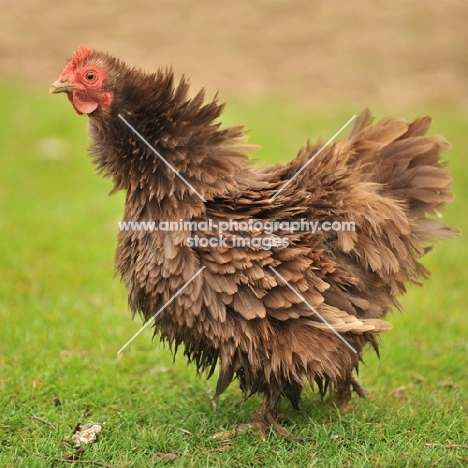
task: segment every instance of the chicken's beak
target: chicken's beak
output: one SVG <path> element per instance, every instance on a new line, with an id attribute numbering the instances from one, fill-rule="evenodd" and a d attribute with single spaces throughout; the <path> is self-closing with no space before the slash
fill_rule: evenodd
<path id="1" fill-rule="evenodd" d="M 71 92 L 73 91 L 73 87 L 70 83 L 67 78 L 59 78 L 56 82 L 55 81 L 49 90 L 50 94 L 55 94 L 63 92 Z"/>

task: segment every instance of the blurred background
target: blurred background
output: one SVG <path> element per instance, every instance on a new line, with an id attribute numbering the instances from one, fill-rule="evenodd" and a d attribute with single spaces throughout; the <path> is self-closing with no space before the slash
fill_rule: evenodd
<path id="1" fill-rule="evenodd" d="M 396 0 L 392 1 L 376 0 L 323 1 L 311 0 L 198 0 L 177 0 L 90 1 L 68 2 L 53 0 L 2 0 L 0 24 L 0 77 L 47 90 L 77 46 L 82 44 L 107 51 L 131 64 L 150 70 L 172 65 L 178 75 L 187 74 L 196 87 L 205 86 L 211 96 L 219 89 L 222 97 L 245 99 L 262 96 L 281 96 L 290 102 L 316 106 L 325 106 L 347 101 L 358 102 L 365 106 L 376 102 L 397 110 L 438 104 L 468 106 L 468 8 L 465 0 Z"/>
<path id="2" fill-rule="evenodd" d="M 79 421 L 106 421 L 109 427 L 93 456 L 117 466 L 150 466 L 147 455 L 167 449 L 186 454 L 179 466 L 251 466 L 241 456 L 251 453 L 266 461 L 263 466 L 431 466 L 468 466 L 466 450 L 426 449 L 424 442 L 466 444 L 468 385 L 466 371 L 468 364 L 468 269 L 468 170 L 468 0 L 235 0 L 136 0 L 128 1 L 0 0 L 0 467 L 52 466 L 46 459 L 40 464 L 34 452 L 65 459 L 70 453 L 63 441 Z M 429 113 L 435 120 L 429 133 L 442 133 L 454 146 L 444 157 L 454 178 L 455 200 L 444 213 L 444 220 L 465 232 L 456 239 L 440 243 L 423 261 L 432 273 L 424 288 L 411 287 L 402 302 L 407 314 L 390 315 L 394 330 L 383 335 L 380 361 L 369 351 L 360 375 L 370 397 L 347 416 L 334 412 L 333 401 L 324 406 L 306 394 L 302 414 L 283 409 L 306 435 L 323 434 L 325 442 L 315 441 L 317 449 L 289 445 L 281 452 L 248 440 L 218 453 L 210 437 L 221 428 L 248 421 L 257 407 L 254 398 L 242 406 L 237 384 L 219 399 L 216 413 L 209 398 L 214 383 L 198 379 L 180 354 L 174 364 L 168 350 L 159 347 L 148 329 L 125 351 L 124 359 L 116 363 L 115 352 L 141 327 L 140 319 L 131 320 L 125 288 L 113 275 L 113 258 L 125 194 L 108 195 L 112 183 L 97 176 L 87 154 L 86 117 L 76 115 L 65 96 L 52 96 L 47 93 L 78 45 L 105 50 L 132 65 L 149 71 L 172 66 L 177 76 L 190 76 L 193 94 L 204 86 L 209 100 L 217 93 L 228 105 L 221 119 L 224 124 L 245 124 L 251 142 L 264 148 L 253 155 L 267 163 L 291 159 L 306 141 L 333 135 L 352 115 L 369 106 L 377 119 L 395 113 L 409 120 Z M 56 427 L 33 420 L 36 415 Z M 198 435 L 187 437 L 180 427 Z M 312 453 L 318 464 L 308 465 Z"/>

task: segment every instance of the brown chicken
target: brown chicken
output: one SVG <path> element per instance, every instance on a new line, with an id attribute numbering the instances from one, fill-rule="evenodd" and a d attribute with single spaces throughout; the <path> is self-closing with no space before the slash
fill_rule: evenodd
<path id="1" fill-rule="evenodd" d="M 424 136 L 432 121 L 426 116 L 409 123 L 395 116 L 373 124 L 368 110 L 358 116 L 346 138 L 332 145 L 305 145 L 291 162 L 269 166 L 251 166 L 242 127 L 223 128 L 217 123 L 224 106 L 215 101 L 204 104 L 204 91 L 189 99 L 186 80 L 175 85 L 171 70 L 147 73 L 131 68 L 108 54 L 80 47 L 51 89 L 51 93 L 65 92 L 77 113 L 88 115 L 92 144 L 89 152 L 100 173 L 113 179 L 115 190 L 126 190 L 125 226 L 119 234 L 115 265 L 126 286 L 131 311 L 141 313 L 145 321 L 154 319 L 155 331 L 175 352 L 182 343 L 186 357 L 210 377 L 219 363 L 216 396 L 223 393 L 236 376 L 245 395 L 261 393 L 265 398 L 255 424 L 264 432 L 271 427 L 282 435 L 287 433 L 278 423 L 277 410 L 281 397 L 286 397 L 297 409 L 301 393 L 307 382 L 323 395 L 330 388 L 335 388 L 339 402 L 349 403 L 352 389 L 364 397 L 364 391 L 355 376 L 366 342 L 378 351 L 377 336 L 391 326 L 383 319 L 389 310 L 398 306 L 397 296 L 405 292 L 405 283 L 416 283 L 429 274 L 419 261 L 434 240 L 453 237 L 457 232 L 434 218 L 451 199 L 451 178 L 440 161 L 440 154 L 450 146 L 441 136 Z"/>

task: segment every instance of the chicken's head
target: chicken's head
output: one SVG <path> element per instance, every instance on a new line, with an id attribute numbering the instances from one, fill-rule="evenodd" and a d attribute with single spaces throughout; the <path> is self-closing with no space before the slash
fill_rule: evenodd
<path id="1" fill-rule="evenodd" d="M 104 68 L 104 64 L 89 48 L 82 46 L 75 53 L 64 69 L 58 80 L 52 86 L 49 91 L 53 94 L 63 92 L 67 93 L 69 99 L 78 114 L 92 114 L 100 105 L 109 108 L 112 100 L 112 93 L 109 81 L 109 77 Z"/>

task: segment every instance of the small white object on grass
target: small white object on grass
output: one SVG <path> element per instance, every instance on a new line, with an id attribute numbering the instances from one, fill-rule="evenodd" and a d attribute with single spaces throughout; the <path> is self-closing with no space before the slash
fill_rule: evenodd
<path id="1" fill-rule="evenodd" d="M 103 430 L 104 423 L 89 423 L 82 425 L 78 424 L 72 437 L 73 444 L 74 448 L 78 448 L 86 444 L 90 444 L 95 442 L 98 434 Z"/>

